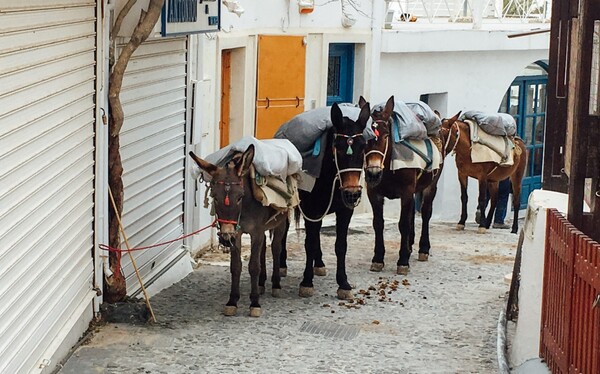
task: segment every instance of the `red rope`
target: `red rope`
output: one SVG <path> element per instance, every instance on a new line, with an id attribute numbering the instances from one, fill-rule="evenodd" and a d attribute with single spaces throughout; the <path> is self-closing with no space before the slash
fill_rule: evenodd
<path id="1" fill-rule="evenodd" d="M 124 253 L 137 251 L 144 250 L 161 246 L 175 242 L 181 240 L 185 238 L 199 233 L 207 229 L 216 225 L 217 221 L 216 219 L 214 222 L 209 225 L 191 233 L 187 234 L 171 240 L 164 242 L 142 247 L 137 247 L 126 249 L 115 248 L 104 244 L 100 244 L 97 246 L 101 249 L 114 252 Z"/>

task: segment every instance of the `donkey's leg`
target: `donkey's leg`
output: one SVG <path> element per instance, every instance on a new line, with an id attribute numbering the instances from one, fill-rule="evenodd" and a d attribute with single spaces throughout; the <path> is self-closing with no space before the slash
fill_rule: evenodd
<path id="1" fill-rule="evenodd" d="M 429 233 L 429 224 L 432 214 L 432 209 L 433 201 L 435 197 L 437 190 L 437 185 L 435 180 L 434 184 L 424 189 L 423 194 L 421 210 L 422 224 L 421 235 L 419 243 L 419 252 L 418 261 L 427 261 L 428 259 L 431 246 L 430 242 Z"/>
<path id="2" fill-rule="evenodd" d="M 397 263 L 397 274 L 403 275 L 407 275 L 409 271 L 409 262 L 411 251 L 410 244 L 409 246 L 410 241 L 411 217 L 414 217 L 413 213 L 414 207 L 413 191 L 405 191 L 401 199 L 401 212 L 398 226 L 400 233 L 400 244 L 399 259 Z"/>
<path id="3" fill-rule="evenodd" d="M 322 221 L 316 222 L 312 222 L 305 220 L 305 248 L 306 258 L 305 269 L 303 275 L 303 279 L 300 285 L 299 294 L 302 297 L 308 297 L 313 296 L 314 292 L 313 279 L 314 275 L 313 270 L 315 253 L 317 249 L 320 248 L 320 230 L 322 225 Z"/>
<path id="4" fill-rule="evenodd" d="M 271 280 L 272 286 L 272 297 L 281 297 L 280 270 L 280 263 L 276 260 L 280 257 L 282 249 L 282 244 L 287 233 L 287 225 L 282 222 L 281 224 L 273 229 L 273 239 L 271 245 L 272 254 L 273 262 L 273 267 Z"/>
<path id="5" fill-rule="evenodd" d="M 416 201 L 413 194 L 413 208 L 411 211 L 411 219 L 409 220 L 410 224 L 409 239 L 409 247 L 412 253 L 412 248 L 414 244 L 415 240 L 415 228 L 414 221 L 416 213 L 416 205 L 415 207 Z"/>
<path id="6" fill-rule="evenodd" d="M 231 290 L 229 299 L 224 309 L 224 315 L 229 316 L 234 316 L 237 311 L 237 303 L 240 297 L 240 293 L 239 286 L 242 266 L 241 255 L 241 235 L 237 235 L 236 239 L 230 250 L 230 261 L 231 283 Z"/>
<path id="7" fill-rule="evenodd" d="M 480 215 L 480 221 L 478 231 L 480 234 L 486 232 L 487 222 L 487 218 L 485 212 L 486 207 L 487 203 L 487 193 L 488 185 L 487 180 L 479 180 L 478 183 L 479 187 L 479 191 L 477 211 Z"/>
<path id="8" fill-rule="evenodd" d="M 384 203 L 384 197 L 380 194 L 369 190 L 368 193 L 369 200 L 373 211 L 373 218 L 372 222 L 375 235 L 375 242 L 374 253 L 370 270 L 376 272 L 380 272 L 384 267 L 385 246 L 384 241 L 384 219 L 383 215 Z"/>
<path id="9" fill-rule="evenodd" d="M 336 231 L 335 252 L 337 260 L 336 273 L 336 279 L 338 286 L 337 294 L 338 298 L 344 300 L 353 298 L 351 290 L 352 288 L 348 281 L 345 268 L 346 264 L 347 240 L 348 230 L 351 218 L 353 214 L 353 209 L 341 208 L 336 211 Z"/>
<path id="10" fill-rule="evenodd" d="M 493 220 L 493 217 L 495 213 L 498 200 L 498 192 L 499 182 L 487 182 L 487 188 L 490 198 L 490 209 L 486 217 L 486 229 L 489 229 L 491 224 Z"/>
<path id="11" fill-rule="evenodd" d="M 281 249 L 279 259 L 279 265 L 280 277 L 287 277 L 287 234 L 289 229 L 290 223 L 289 216 L 285 222 L 284 230 L 285 230 L 281 240 Z M 276 240 L 274 238 L 273 242 Z M 275 238 L 275 232 L 274 235 Z"/>
<path id="12" fill-rule="evenodd" d="M 261 315 L 261 311 L 259 301 L 260 294 L 259 289 L 259 276 L 261 272 L 261 257 L 264 253 L 265 249 L 265 237 L 264 232 L 255 232 L 251 234 L 251 251 L 249 265 L 249 270 L 251 282 L 250 302 L 250 315 L 253 317 L 258 317 Z"/>
<path id="13" fill-rule="evenodd" d="M 522 180 L 524 176 L 527 163 L 527 153 L 523 146 L 522 148 L 520 143 L 518 147 L 521 147 L 522 151 L 519 158 L 517 169 L 512 173 L 510 177 L 513 193 L 513 221 L 511 231 L 513 233 L 518 233 L 518 220 L 520 204 L 520 197 L 522 185 Z"/>
<path id="14" fill-rule="evenodd" d="M 260 251 L 260 263 L 259 286 L 259 291 L 261 295 L 265 293 L 265 285 L 267 277 L 266 266 L 266 235 L 265 237 L 263 233 L 263 243 L 262 247 Z"/>
<path id="15" fill-rule="evenodd" d="M 458 176 L 461 189 L 461 214 L 460 219 L 457 225 L 457 230 L 464 230 L 465 226 L 465 223 L 467 219 L 467 207 L 468 197 L 467 190 L 468 176 L 459 172 Z"/>

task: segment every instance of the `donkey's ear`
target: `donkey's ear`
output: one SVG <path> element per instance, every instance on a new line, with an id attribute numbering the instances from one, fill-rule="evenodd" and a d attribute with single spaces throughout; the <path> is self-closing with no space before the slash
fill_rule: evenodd
<path id="1" fill-rule="evenodd" d="M 434 113 L 438 116 L 437 117 L 441 119 L 442 117 L 439 111 L 435 110 L 434 109 Z"/>
<path id="2" fill-rule="evenodd" d="M 331 108 L 331 119 L 333 126 L 333 127 L 337 129 L 342 127 L 343 125 L 343 116 L 342 112 L 337 103 L 333 103 L 332 107 Z"/>
<path id="3" fill-rule="evenodd" d="M 190 150 L 189 154 L 193 160 L 197 163 L 200 168 L 205 171 L 209 174 L 211 175 L 217 170 L 217 166 L 214 165 L 200 158 L 191 151 Z"/>
<path id="4" fill-rule="evenodd" d="M 448 119 L 446 119 L 442 121 L 442 125 L 446 127 L 449 127 L 455 123 L 461 115 L 462 111 L 460 111 L 452 117 Z"/>
<path id="5" fill-rule="evenodd" d="M 368 102 L 363 106 L 362 105 L 361 109 L 357 122 L 361 127 L 363 129 L 365 128 L 370 118 L 371 113 L 370 109 L 370 105 Z"/>
<path id="6" fill-rule="evenodd" d="M 395 100 L 393 94 L 387 101 L 385 106 L 384 111 L 390 115 L 393 113 L 394 108 L 394 104 Z"/>
<path id="7" fill-rule="evenodd" d="M 362 108 L 366 103 L 367 105 L 367 102 L 362 95 L 359 98 L 358 104 L 359 108 Z"/>
<path id="8" fill-rule="evenodd" d="M 241 159 L 238 165 L 237 175 L 240 176 L 244 175 L 248 172 L 251 165 L 252 165 L 255 153 L 255 148 L 253 144 L 250 144 L 245 152 L 242 154 Z"/>

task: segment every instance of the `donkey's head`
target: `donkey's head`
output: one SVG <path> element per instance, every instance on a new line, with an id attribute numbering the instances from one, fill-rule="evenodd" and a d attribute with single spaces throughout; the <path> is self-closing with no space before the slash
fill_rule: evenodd
<path id="1" fill-rule="evenodd" d="M 245 152 L 235 154 L 231 160 L 223 167 L 218 167 L 200 158 L 190 151 L 190 155 L 202 170 L 209 174 L 211 178 L 210 183 L 210 189 L 219 228 L 218 235 L 221 243 L 227 246 L 230 246 L 235 243 L 235 235 L 240 228 L 240 218 L 242 211 L 242 203 L 245 193 L 245 188 L 244 184 L 255 154 L 254 145 L 250 144 Z"/>
<path id="2" fill-rule="evenodd" d="M 366 148 L 365 163 L 365 180 L 370 186 L 375 186 L 381 182 L 386 158 L 388 151 L 390 151 L 389 144 L 389 138 L 391 133 L 394 105 L 394 96 L 391 96 L 383 107 L 379 105 L 375 106 L 371 114 L 372 122 L 372 129 L 375 137 L 368 141 Z M 362 107 L 362 103 L 365 100 L 361 97 L 358 104 Z"/>
<path id="3" fill-rule="evenodd" d="M 343 204 L 349 208 L 353 208 L 357 206 L 360 200 L 362 187 L 360 181 L 361 174 L 364 162 L 364 155 L 366 143 L 363 132 L 369 119 L 370 111 L 369 103 L 364 104 L 356 121 L 344 116 L 337 103 L 333 103 L 331 110 L 331 118 L 334 130 L 333 151 L 334 159 L 338 177 L 340 181 L 340 185 Z"/>
<path id="4" fill-rule="evenodd" d="M 444 118 L 441 120 L 442 124 L 440 130 L 440 134 L 444 143 L 443 152 L 444 155 L 451 153 L 455 150 L 458 143 L 460 139 L 460 129 L 458 125 L 458 120 L 462 111 L 460 111 L 451 118 Z M 436 110 L 436 114 L 441 117 L 437 111 Z"/>

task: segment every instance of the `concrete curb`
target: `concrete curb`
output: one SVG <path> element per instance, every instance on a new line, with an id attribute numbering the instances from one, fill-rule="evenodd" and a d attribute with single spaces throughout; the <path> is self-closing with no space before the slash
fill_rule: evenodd
<path id="1" fill-rule="evenodd" d="M 507 354 L 506 356 L 507 349 L 506 326 L 507 328 L 506 311 L 506 302 L 504 306 L 500 312 L 498 319 L 497 328 L 497 350 L 498 372 L 500 374 L 510 374 L 510 367 L 508 363 Z"/>

